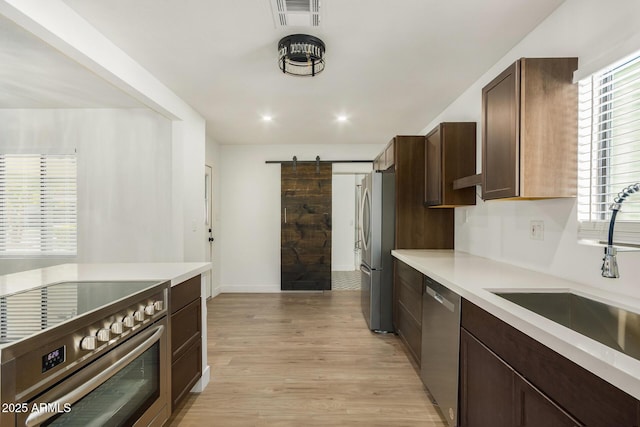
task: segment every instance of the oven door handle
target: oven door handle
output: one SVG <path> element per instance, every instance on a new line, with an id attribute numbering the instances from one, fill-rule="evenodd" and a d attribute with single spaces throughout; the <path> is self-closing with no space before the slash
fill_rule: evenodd
<path id="1" fill-rule="evenodd" d="M 46 405 L 54 408 L 62 408 L 66 404 L 74 404 L 95 389 L 107 381 L 134 360 L 146 351 L 158 341 L 164 332 L 166 326 L 158 325 L 142 333 L 138 336 L 133 338 L 122 346 L 134 347 L 130 352 L 96 375 L 80 386 L 74 389 L 60 398 L 56 399 L 53 405 Z M 53 412 L 49 412 L 43 411 L 32 412 L 27 418 L 25 422 L 25 426 L 30 427 L 37 426 L 51 418 L 59 414 L 57 410 Z"/>

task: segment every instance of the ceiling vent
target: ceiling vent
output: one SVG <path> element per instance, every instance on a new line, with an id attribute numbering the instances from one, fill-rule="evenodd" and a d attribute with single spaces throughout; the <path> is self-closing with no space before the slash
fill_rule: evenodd
<path id="1" fill-rule="evenodd" d="M 270 0 L 271 4 L 276 28 L 289 27 L 319 27 L 321 22 L 320 5 L 320 0 Z"/>

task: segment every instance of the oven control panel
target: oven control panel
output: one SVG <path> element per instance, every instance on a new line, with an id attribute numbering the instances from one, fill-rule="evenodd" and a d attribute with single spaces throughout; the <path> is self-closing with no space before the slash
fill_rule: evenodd
<path id="1" fill-rule="evenodd" d="M 42 373 L 43 373 L 59 365 L 65 361 L 66 347 L 64 345 L 42 356 Z"/>
<path id="2" fill-rule="evenodd" d="M 87 351 L 93 351 L 105 344 L 115 340 L 120 336 L 125 336 L 131 331 L 135 330 L 152 321 L 159 315 L 163 313 L 163 309 L 165 305 L 163 299 L 151 299 L 144 302 L 129 307 L 118 314 L 110 316 L 101 322 L 103 326 L 99 328 L 90 334 L 82 337 L 78 345 L 80 350 Z"/>

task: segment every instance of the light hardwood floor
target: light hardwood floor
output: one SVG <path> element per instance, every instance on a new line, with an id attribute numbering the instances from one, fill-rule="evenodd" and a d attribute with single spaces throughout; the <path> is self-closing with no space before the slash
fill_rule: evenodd
<path id="1" fill-rule="evenodd" d="M 358 290 L 319 293 L 243 294 L 222 294 L 208 302 L 208 358 L 211 369 L 211 381 L 203 393 L 190 395 L 172 416 L 167 425 L 174 426 L 400 426 L 446 426 L 440 415 L 432 404 L 398 337 L 370 333 L 360 311 Z"/>

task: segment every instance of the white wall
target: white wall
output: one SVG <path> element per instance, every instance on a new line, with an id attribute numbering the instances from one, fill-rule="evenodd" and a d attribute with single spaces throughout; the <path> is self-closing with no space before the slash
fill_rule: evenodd
<path id="1" fill-rule="evenodd" d="M 332 178 L 332 238 L 331 271 L 351 271 L 355 270 L 355 202 L 355 191 L 356 179 L 354 174 L 334 174 Z"/>
<path id="2" fill-rule="evenodd" d="M 637 278 L 640 274 L 640 253 L 622 253 L 618 259 L 622 278 L 616 280 L 600 278 L 602 248 L 590 247 L 577 244 L 576 200 L 514 201 L 482 201 L 478 198 L 476 207 L 456 208 L 456 249 L 522 266 L 585 283 L 611 291 L 640 297 L 640 288 L 637 284 Z M 489 70 L 423 130 L 425 134 L 441 121 L 481 121 L 481 89 L 495 76 L 519 57 L 579 56 L 579 65 L 605 53 L 607 45 L 623 44 L 640 34 L 640 2 L 636 0 L 615 0 L 604 2 L 597 0 L 568 0 Z M 528 233 L 530 220 L 544 220 L 544 241 L 529 240 Z M 478 125 L 478 172 L 480 168 L 481 129 Z"/>
<path id="3" fill-rule="evenodd" d="M 175 261 L 202 261 L 204 257 L 202 209 L 204 186 L 205 138 L 205 121 L 200 115 L 156 78 L 82 18 L 61 0 L 0 0 L 0 13 L 12 20 L 77 62 L 153 110 L 172 120 L 172 163 L 170 167 L 171 184 L 167 191 L 173 194 L 172 213 L 172 224 L 166 231 L 173 241 L 176 252 Z"/>
<path id="4" fill-rule="evenodd" d="M 299 160 L 313 160 L 318 155 L 324 160 L 371 160 L 384 148 L 385 144 L 349 145 L 224 145 L 220 146 L 220 174 L 221 185 L 220 220 L 222 227 L 219 231 L 218 239 L 220 247 L 221 283 L 223 292 L 280 292 L 280 164 L 264 164 L 268 160 L 290 160 L 295 154 Z"/>
<path id="5" fill-rule="evenodd" d="M 32 258 L 22 259 L 0 259 L 0 275 L 65 262 L 138 262 L 171 261 L 179 257 L 168 231 L 172 227 L 171 166 L 171 121 L 156 113 L 145 109 L 98 109 L 16 110 L 0 109 L 0 153 L 71 153 L 77 150 L 78 166 L 78 257 L 71 259 Z"/>

